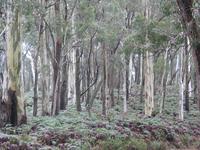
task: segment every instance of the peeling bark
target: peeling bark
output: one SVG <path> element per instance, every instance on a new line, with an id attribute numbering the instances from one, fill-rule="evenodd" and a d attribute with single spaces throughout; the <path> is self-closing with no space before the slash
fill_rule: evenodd
<path id="1" fill-rule="evenodd" d="M 22 62 L 21 53 L 21 33 L 20 10 L 19 6 L 13 5 L 15 7 L 11 7 L 10 3 L 11 4 L 15 3 L 14 2 L 10 0 L 8 0 L 7 19 L 7 26 L 8 24 L 7 31 L 7 37 L 6 41 L 7 45 L 7 52 L 6 50 L 7 56 L 7 66 L 8 78 L 6 79 L 6 76 L 4 79 L 6 80 L 8 79 L 8 83 L 4 83 L 4 84 L 8 84 L 8 86 L 5 85 L 3 86 L 8 88 L 3 90 L 8 92 L 4 94 L 8 95 L 3 98 L 5 103 L 11 106 L 7 108 L 10 108 L 7 110 L 9 117 L 8 122 L 6 123 L 10 123 L 15 126 L 24 123 L 26 123 L 26 118 L 25 105 L 23 95 L 23 91 L 20 73 L 21 73 L 21 60 Z"/>

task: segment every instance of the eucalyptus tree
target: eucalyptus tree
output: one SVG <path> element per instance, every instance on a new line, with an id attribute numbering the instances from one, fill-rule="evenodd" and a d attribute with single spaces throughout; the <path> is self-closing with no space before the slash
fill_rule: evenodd
<path id="1" fill-rule="evenodd" d="M 56 0 L 54 1 L 55 3 L 54 8 L 56 21 L 55 26 L 55 31 L 56 35 L 55 40 L 55 49 L 53 51 L 54 58 L 53 65 L 53 93 L 52 98 L 53 96 L 52 105 L 52 115 L 57 115 L 59 113 L 60 107 L 60 73 L 60 63 L 61 59 L 62 43 L 61 25 L 61 19 L 60 0 Z"/>
<path id="2" fill-rule="evenodd" d="M 46 13 L 48 10 L 48 8 L 46 8 L 48 4 L 47 1 L 42 0 L 41 3 L 41 8 L 42 6 L 40 25 L 42 29 L 41 38 L 41 42 L 40 40 L 41 45 L 41 49 L 39 54 L 40 56 L 40 61 L 41 67 L 40 65 L 41 75 L 41 83 L 42 103 L 42 115 L 49 115 L 50 113 L 48 106 L 49 106 L 50 98 L 50 80 L 49 82 L 50 77 L 49 72 L 50 72 L 50 68 L 49 59 L 51 60 L 48 53 L 48 42 L 49 44 L 48 37 L 48 30 L 47 25 L 45 22 Z"/>
<path id="3" fill-rule="evenodd" d="M 7 84 L 7 80 L 6 80 L 3 78 L 7 75 L 6 64 L 6 41 L 5 37 L 6 29 L 6 20 L 5 16 L 6 16 L 5 8 L 6 2 L 2 1 L 1 3 L 0 1 L 0 10 L 1 14 L 0 21 L 0 61 L 1 59 L 0 64 L 0 103 L 0 127 L 4 126 L 9 120 L 8 111 L 7 109 L 10 109 L 8 103 L 5 103 L 2 99 L 4 95 L 5 97 L 7 90 L 6 91 Z"/>
<path id="4" fill-rule="evenodd" d="M 23 86 L 21 76 L 21 55 L 22 51 L 21 46 L 21 17 L 21 13 L 22 1 L 14 1 L 8 0 L 6 3 L 7 8 L 6 13 L 6 23 L 7 27 L 6 32 L 6 55 L 7 77 L 5 73 L 5 75 L 3 79 L 8 82 L 4 82 L 5 92 L 2 98 L 2 101 L 6 103 L 8 106 L 6 112 L 8 116 L 8 118 L 7 123 L 11 123 L 13 125 L 18 125 L 26 122 L 26 116 Z"/>
<path id="5" fill-rule="evenodd" d="M 198 25 L 199 21 L 199 5 L 198 1 L 194 0 L 183 1 L 181 0 L 177 0 L 178 10 L 179 8 L 181 19 L 181 21 L 189 38 L 192 48 L 192 55 L 195 67 L 195 72 L 196 72 L 195 76 L 196 76 L 197 87 L 197 91 L 198 107 L 200 111 L 200 49 L 200 45 L 199 40 L 200 42 L 200 30 Z"/>

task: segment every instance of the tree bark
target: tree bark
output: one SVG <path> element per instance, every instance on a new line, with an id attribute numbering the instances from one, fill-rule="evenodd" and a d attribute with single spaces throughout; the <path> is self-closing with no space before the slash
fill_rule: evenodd
<path id="1" fill-rule="evenodd" d="M 89 105 L 90 96 L 91 92 L 90 94 L 90 90 L 89 86 L 90 88 L 91 74 L 91 64 L 90 66 L 91 62 L 91 56 L 93 48 L 93 35 L 90 39 L 90 45 L 88 57 L 87 64 L 87 68 L 88 66 L 87 71 L 87 87 L 88 89 L 86 99 L 86 107 L 90 106 Z"/>
<path id="2" fill-rule="evenodd" d="M 184 54 L 183 50 L 181 50 L 179 56 L 180 54 L 180 65 L 179 69 L 180 67 L 179 74 L 179 118 L 180 120 L 184 120 L 184 106 L 183 108 L 184 104 Z"/>
<path id="3" fill-rule="evenodd" d="M 194 0 L 177 0 L 178 7 L 180 11 L 181 17 L 182 21 L 183 19 L 184 24 L 186 27 L 186 31 L 191 43 L 192 47 L 192 51 L 193 63 L 194 61 L 196 75 L 197 89 L 198 93 L 197 91 L 198 107 L 200 111 L 200 34 L 199 32 L 200 30 L 194 17 L 193 16 L 193 10 L 192 8 Z"/>
<path id="4" fill-rule="evenodd" d="M 61 58 L 62 40 L 61 27 L 60 4 L 60 0 L 55 0 L 55 9 L 56 27 L 56 39 L 55 44 L 56 46 L 54 52 L 53 70 L 53 90 L 52 111 L 52 115 L 58 115 L 60 108 L 60 62 Z"/>
<path id="5" fill-rule="evenodd" d="M 35 57 L 34 63 L 35 61 L 34 66 L 34 72 L 35 70 L 34 75 L 34 80 L 35 78 L 34 83 L 34 92 L 33 103 L 34 101 L 33 106 L 33 116 L 37 116 L 38 102 L 38 64 L 37 66 L 38 62 L 38 51 L 40 50 L 37 50 Z"/>
<path id="6" fill-rule="evenodd" d="M 188 113 L 189 111 L 189 53 L 188 55 L 189 51 L 189 45 L 187 35 L 185 38 L 185 48 L 184 52 L 185 56 L 184 54 L 185 58 L 184 65 L 185 74 L 184 78 L 185 76 L 184 83 L 185 87 L 184 89 L 184 93 L 185 109 Z"/>
<path id="7" fill-rule="evenodd" d="M 81 93 L 80 89 L 80 85 L 81 81 L 80 76 L 80 51 L 79 53 L 80 49 L 78 47 L 76 50 L 76 62 L 75 75 L 75 79 L 76 93 L 76 107 L 77 111 L 81 112 L 79 111 L 83 110 L 81 108 L 81 101 L 80 97 L 81 99 L 80 94 L 81 94 L 80 91 Z"/>
<path id="8" fill-rule="evenodd" d="M 144 71 L 145 69 L 144 75 L 145 73 L 145 82 L 144 86 L 145 96 L 145 115 L 150 116 L 151 116 L 154 108 L 154 80 L 153 63 L 153 55 L 149 52 L 147 50 L 145 57 L 145 67 Z"/>
<path id="9" fill-rule="evenodd" d="M 92 93 L 89 103 L 90 101 L 88 110 L 89 116 L 91 116 L 91 112 L 90 111 L 93 105 L 94 100 L 101 87 L 103 80 L 104 79 L 101 79 L 94 90 L 94 92 Z"/>
<path id="10" fill-rule="evenodd" d="M 169 49 L 167 48 L 165 52 L 164 61 L 164 66 L 163 71 L 161 84 L 162 88 L 161 89 L 162 95 L 160 105 L 160 113 L 162 113 L 164 108 L 164 104 L 166 95 L 166 89 L 167 75 L 167 59 L 168 61 L 167 57 L 168 59 L 168 53 Z"/>
<path id="11" fill-rule="evenodd" d="M 123 108 L 123 112 L 126 113 L 127 113 L 127 104 L 129 97 L 129 67 L 130 59 L 129 55 L 125 55 L 125 64 L 124 79 L 124 95 Z"/>
<path id="12" fill-rule="evenodd" d="M 106 89 L 107 84 L 106 86 L 107 83 L 106 81 L 107 79 L 107 75 L 106 70 L 107 72 L 106 65 L 106 56 L 105 52 L 106 53 L 105 45 L 103 42 L 102 49 L 102 57 L 103 63 L 102 67 L 103 65 L 102 70 L 102 75 L 103 81 L 101 89 L 101 93 L 102 107 L 102 113 L 105 117 L 107 114 L 107 104 Z"/>
<path id="13" fill-rule="evenodd" d="M 145 115 L 147 116 L 151 116 L 154 108 L 154 79 L 153 62 L 153 54 L 147 49 L 145 53 L 144 71 L 145 82 L 144 86 L 145 98 Z M 151 10 L 149 6 L 150 5 L 150 1 L 149 0 L 145 0 L 144 4 L 145 8 L 144 14 L 145 14 L 146 21 L 148 22 L 149 18 L 151 15 Z M 147 43 L 148 41 L 148 32 L 146 28 L 146 32 L 145 39 Z"/>
<path id="14" fill-rule="evenodd" d="M 141 77 L 140 82 L 141 85 L 140 90 L 140 103 L 144 102 L 143 101 L 144 86 L 145 82 L 144 84 L 145 81 L 144 70 L 144 54 L 141 54 L 141 58 L 142 56 L 141 61 L 140 72 L 141 74 L 140 79 Z"/>
<path id="15" fill-rule="evenodd" d="M 61 86 L 60 101 L 60 108 L 61 110 L 65 110 L 66 108 L 68 96 L 67 97 L 68 89 L 68 70 L 69 66 L 66 58 L 68 57 L 66 55 L 63 60 L 63 62 L 67 63 L 65 64 L 64 64 L 62 68 Z"/>
<path id="16" fill-rule="evenodd" d="M 6 50 L 7 55 L 7 59 L 8 79 L 8 84 L 7 95 L 5 101 L 10 104 L 10 106 L 8 110 L 7 109 L 9 116 L 8 123 L 10 123 L 15 126 L 24 123 L 26 123 L 26 118 L 25 105 L 23 96 L 23 92 L 24 92 L 22 87 L 20 87 L 24 85 L 21 82 L 20 76 L 21 70 L 21 60 L 22 62 L 21 53 L 21 33 L 20 10 L 20 6 L 15 4 L 15 2 L 8 0 L 7 3 L 7 42 L 6 40 L 7 46 L 7 52 Z"/>

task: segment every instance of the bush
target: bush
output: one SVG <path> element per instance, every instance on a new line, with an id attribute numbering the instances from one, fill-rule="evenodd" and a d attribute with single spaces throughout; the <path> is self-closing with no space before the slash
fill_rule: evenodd
<path id="1" fill-rule="evenodd" d="M 115 139 L 110 139 L 106 141 L 103 141 L 99 142 L 98 147 L 96 147 L 96 149 L 101 150 L 147 150 L 147 145 L 145 141 L 141 139 L 124 139 L 119 138 Z"/>
<path id="2" fill-rule="evenodd" d="M 148 145 L 148 150 L 167 150 L 166 145 L 163 143 L 158 141 L 154 141 Z"/>
<path id="3" fill-rule="evenodd" d="M 184 145 L 188 147 L 191 142 L 191 137 L 188 135 L 182 135 L 180 138 L 180 139 L 183 144 Z"/>

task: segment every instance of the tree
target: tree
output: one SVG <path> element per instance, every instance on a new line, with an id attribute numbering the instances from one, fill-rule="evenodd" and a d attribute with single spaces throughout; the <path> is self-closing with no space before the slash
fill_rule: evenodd
<path id="1" fill-rule="evenodd" d="M 164 66 L 163 71 L 161 84 L 162 88 L 161 90 L 162 94 L 160 105 L 160 113 L 162 113 L 164 108 L 164 104 L 166 95 L 166 86 L 167 78 L 166 80 L 167 76 L 167 66 L 168 54 L 169 48 L 167 48 L 165 52 L 164 59 Z"/>
<path id="2" fill-rule="evenodd" d="M 69 72 L 68 74 L 69 67 L 69 63 L 68 58 L 69 60 L 68 48 L 69 42 L 68 44 L 69 36 L 68 37 L 69 32 L 68 27 L 69 19 L 68 15 L 69 15 L 68 9 L 68 5 L 67 1 L 64 1 L 64 26 L 63 31 L 64 29 L 65 33 L 63 36 L 63 45 L 64 45 L 63 49 L 64 49 L 62 54 L 63 56 L 62 63 L 61 68 L 62 66 L 61 82 L 61 86 L 60 99 L 60 108 L 61 110 L 65 110 L 66 109 L 66 105 L 68 105 L 68 80 Z"/>
<path id="3" fill-rule="evenodd" d="M 154 81 L 153 64 L 153 54 L 147 50 L 145 54 L 144 69 L 144 73 L 145 79 L 144 77 L 145 82 L 144 84 L 145 102 L 145 115 L 151 116 L 154 108 Z M 144 2 L 145 12 L 144 12 L 146 19 L 146 20 L 148 24 L 148 20 L 151 15 L 151 11 L 148 7 L 150 3 L 149 4 L 149 0 L 145 0 Z M 146 45 L 148 46 L 149 39 L 148 38 L 148 30 L 147 30 L 145 38 L 146 40 Z"/>
<path id="4" fill-rule="evenodd" d="M 26 119 L 25 102 L 24 100 L 22 86 L 20 73 L 21 73 L 21 43 L 21 10 L 20 5 L 21 7 L 21 1 L 13 2 L 12 0 L 8 0 L 7 3 L 7 34 L 6 32 L 7 39 L 6 37 L 7 48 L 6 52 L 7 56 L 7 70 L 8 74 L 7 79 L 8 77 L 8 83 L 4 83 L 9 85 L 7 87 L 7 92 L 3 99 L 9 106 L 7 111 L 10 113 L 8 113 L 9 117 L 8 122 L 15 126 L 24 123 L 26 123 Z M 6 80 L 6 77 L 3 78 Z"/>
<path id="5" fill-rule="evenodd" d="M 53 90 L 52 111 L 52 115 L 58 115 L 60 108 L 60 84 L 60 63 L 61 59 L 62 43 L 61 25 L 61 21 L 60 6 L 60 0 L 55 0 L 55 6 L 54 6 L 56 22 L 56 28 L 55 26 L 56 31 L 56 35 L 55 46 L 54 53 L 53 70 Z"/>
<path id="6" fill-rule="evenodd" d="M 39 43 L 41 44 L 40 48 L 40 52 L 41 69 L 40 67 L 41 73 L 41 83 L 42 101 L 42 116 L 48 115 L 50 114 L 48 106 L 49 104 L 50 95 L 49 88 L 50 90 L 49 86 L 50 86 L 48 74 L 50 73 L 47 73 L 51 70 L 49 68 L 50 64 L 48 63 L 48 59 L 49 60 L 47 47 L 48 43 L 48 34 L 47 25 L 46 25 L 44 20 L 45 18 L 45 12 L 48 10 L 44 9 L 47 5 L 47 1 L 42 0 L 41 3 L 42 10 L 44 10 L 46 11 L 42 12 L 44 11 L 41 11 L 41 24 L 40 24 L 42 31 L 40 32 L 42 32 L 40 36 L 41 36 Z"/>
<path id="7" fill-rule="evenodd" d="M 188 38 L 189 37 L 192 48 L 192 52 L 193 62 L 194 62 L 196 75 L 197 89 L 198 93 L 197 91 L 198 98 L 197 96 L 198 102 L 198 107 L 200 111 L 200 41 L 200 35 L 199 31 L 200 31 L 198 24 L 197 26 L 197 21 L 195 17 L 193 15 L 194 10 L 193 8 L 193 4 L 196 2 L 193 0 L 177 0 L 178 9 L 179 9 L 183 26 L 184 26 L 187 33 Z"/>
<path id="8" fill-rule="evenodd" d="M 180 66 L 179 69 L 180 67 L 179 72 L 179 118 L 180 120 L 184 120 L 184 105 L 183 107 L 184 103 L 184 52 L 182 49 L 179 53 L 180 57 L 179 55 L 180 59 L 180 64 L 179 64 Z"/>

